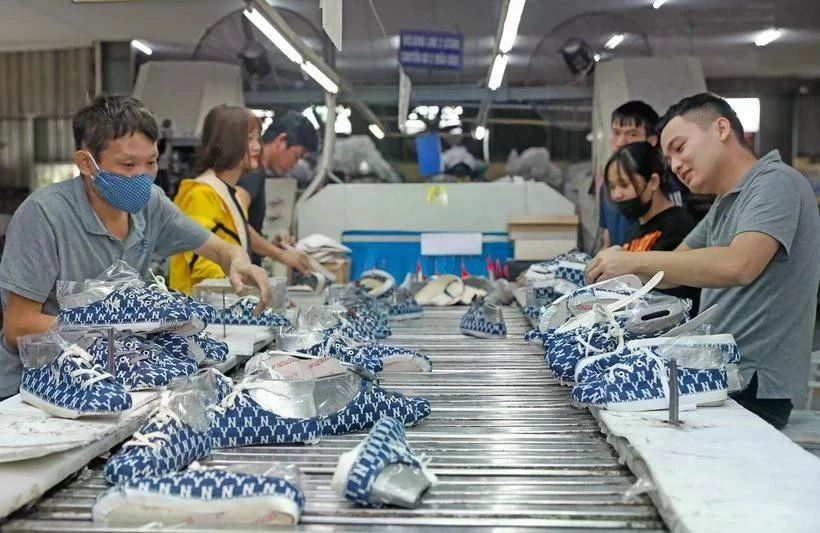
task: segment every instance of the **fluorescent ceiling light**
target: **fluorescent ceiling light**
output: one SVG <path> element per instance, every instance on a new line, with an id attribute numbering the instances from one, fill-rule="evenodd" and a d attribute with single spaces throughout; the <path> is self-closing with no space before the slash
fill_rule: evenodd
<path id="1" fill-rule="evenodd" d="M 781 30 L 772 28 L 763 31 L 759 33 L 755 40 L 756 46 L 760 47 L 765 46 L 778 39 L 782 34 Z"/>
<path id="2" fill-rule="evenodd" d="M 745 133 L 755 133 L 759 131 L 760 125 L 760 102 L 759 98 L 726 98 L 727 103 L 730 105 L 737 115 L 743 127 Z"/>
<path id="3" fill-rule="evenodd" d="M 512 48 L 517 35 L 520 21 L 526 0 L 510 0 L 503 26 L 499 47 L 500 52 L 504 54 L 508 53 Z"/>
<path id="4" fill-rule="evenodd" d="M 593 56 L 594 61 L 596 62 L 600 62 L 601 58 L 601 55 L 597 53 L 596 52 Z"/>
<path id="5" fill-rule="evenodd" d="M 131 40 L 131 46 L 144 54 L 149 56 L 152 55 L 153 51 L 150 47 L 143 42 L 139 40 Z"/>
<path id="6" fill-rule="evenodd" d="M 385 135 L 384 134 L 384 133 L 378 125 L 374 124 L 370 124 L 368 127 L 369 130 L 373 135 L 374 136 L 379 139 L 383 139 Z"/>
<path id="7" fill-rule="evenodd" d="M 503 78 L 508 58 L 506 54 L 497 54 L 494 60 L 488 82 L 488 88 L 493 91 L 497 90 L 500 86 Z"/>
<path id="8" fill-rule="evenodd" d="M 625 37 L 625 34 L 615 34 L 604 44 L 605 48 L 612 50 L 616 48 L 617 46 L 621 44 Z"/>
<path id="9" fill-rule="evenodd" d="M 666 0 L 655 0 L 653 4 L 653 8 L 655 9 L 659 9 L 661 7 L 665 4 Z"/>
<path id="10" fill-rule="evenodd" d="M 288 58 L 295 63 L 300 64 L 303 62 L 302 56 L 273 26 L 265 17 L 255 9 L 244 9 L 244 15 Z"/>
<path id="11" fill-rule="evenodd" d="M 308 61 L 306 61 L 300 65 L 302 70 L 312 78 L 327 91 L 334 94 L 338 93 L 339 88 L 337 84 L 332 80 L 323 72 L 317 67 Z"/>
<path id="12" fill-rule="evenodd" d="M 481 125 L 478 125 L 475 130 L 474 135 L 477 140 L 483 140 L 487 134 L 487 130 L 485 126 Z"/>

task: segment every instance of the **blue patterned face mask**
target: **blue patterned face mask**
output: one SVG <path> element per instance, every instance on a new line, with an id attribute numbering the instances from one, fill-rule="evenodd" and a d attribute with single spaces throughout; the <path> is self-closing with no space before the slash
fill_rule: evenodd
<path id="1" fill-rule="evenodd" d="M 91 176 L 102 198 L 114 208 L 131 213 L 136 213 L 140 211 L 146 206 L 150 199 L 152 187 L 155 177 L 148 174 L 141 174 L 133 176 L 125 176 L 104 170 L 100 168 L 91 154 L 87 152 L 97 171 Z"/>

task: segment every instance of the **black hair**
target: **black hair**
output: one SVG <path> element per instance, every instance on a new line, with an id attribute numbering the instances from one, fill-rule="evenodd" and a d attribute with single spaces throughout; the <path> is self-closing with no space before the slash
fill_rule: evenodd
<path id="1" fill-rule="evenodd" d="M 110 141 L 139 132 L 144 135 L 152 142 L 156 142 L 159 136 L 159 130 L 157 122 L 151 113 L 140 100 L 127 95 L 120 95 L 100 94 L 74 114 L 72 121 L 72 127 L 76 150 L 87 149 L 98 162 L 100 155 L 107 147 Z"/>
<path id="2" fill-rule="evenodd" d="M 679 116 L 685 118 L 689 115 L 702 130 L 720 117 L 727 119 L 736 138 L 741 145 L 751 151 L 751 147 L 747 143 L 743 126 L 736 113 L 726 100 L 711 93 L 700 93 L 684 98 L 670 107 L 658 123 L 658 131 L 659 135 L 672 119 Z"/>
<path id="3" fill-rule="evenodd" d="M 248 134 L 253 130 L 259 131 L 261 124 L 258 118 L 249 110 L 243 107 L 223 104 L 211 109 L 206 116 L 203 124 L 201 138 L 196 154 L 196 169 L 199 174 L 211 168 L 217 172 L 233 169 L 243 161 L 248 152 Z"/>
<path id="4" fill-rule="evenodd" d="M 642 101 L 635 101 L 630 101 L 620 106 L 612 112 L 611 124 L 618 122 L 634 122 L 636 127 L 644 127 L 647 136 L 656 135 L 656 129 L 659 117 L 656 111 L 648 104 Z"/>
<path id="5" fill-rule="evenodd" d="M 642 141 L 628 144 L 616 151 L 609 159 L 604 170 L 605 189 L 608 200 L 612 202 L 608 179 L 610 167 L 617 164 L 622 170 L 638 194 L 645 188 L 654 173 L 660 178 L 659 189 L 664 196 L 669 198 L 672 188 L 669 173 L 659 150 L 649 142 Z M 641 179 L 639 175 L 647 182 L 639 187 Z"/>
<path id="6" fill-rule="evenodd" d="M 306 117 L 299 113 L 291 110 L 281 114 L 274 115 L 271 123 L 265 131 L 262 137 L 263 145 L 272 142 L 282 133 L 286 133 L 286 146 L 289 148 L 293 146 L 302 146 L 306 152 L 316 152 L 318 149 L 318 133 L 316 129 L 313 125 Z"/>

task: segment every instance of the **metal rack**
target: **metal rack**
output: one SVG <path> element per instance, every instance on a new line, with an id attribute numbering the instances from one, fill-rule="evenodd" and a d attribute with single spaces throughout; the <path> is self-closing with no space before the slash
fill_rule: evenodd
<path id="1" fill-rule="evenodd" d="M 462 336 L 457 327 L 464 308 L 426 309 L 423 319 L 394 324 L 389 343 L 419 349 L 433 357 L 434 371 L 430 374 L 384 374 L 383 385 L 407 394 L 421 395 L 432 401 L 433 413 L 416 427 L 408 429 L 408 439 L 415 450 L 432 458 L 431 467 L 441 482 L 431 490 L 418 510 L 355 508 L 331 492 L 330 481 L 339 455 L 357 445 L 362 435 L 347 435 L 328 439 L 315 446 L 264 446 L 216 451 L 208 461 L 214 463 L 284 461 L 298 463 L 304 474 L 305 507 L 298 530 L 370 530 L 468 527 L 472 529 L 509 528 L 532 528 L 632 530 L 664 530 L 664 524 L 647 497 L 625 503 L 623 495 L 636 479 L 619 461 L 591 415 L 568 404 L 568 391 L 549 376 L 538 347 L 523 343 L 522 337 L 526 324 L 517 308 L 507 308 L 504 312 L 510 336 L 504 340 L 481 340 Z M 92 464 L 89 477 L 66 484 L 3 526 L 3 531 L 105 531 L 92 525 L 89 512 L 96 496 L 108 486 L 102 478 L 100 464 Z"/>

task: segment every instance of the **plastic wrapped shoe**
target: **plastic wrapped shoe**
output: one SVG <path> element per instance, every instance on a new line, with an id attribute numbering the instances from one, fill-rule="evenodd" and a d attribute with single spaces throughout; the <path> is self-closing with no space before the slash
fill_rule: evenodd
<path id="1" fill-rule="evenodd" d="M 273 328 L 280 327 L 289 326 L 290 322 L 288 318 L 275 312 L 271 309 L 267 308 L 262 311 L 258 316 L 254 316 L 253 312 L 259 302 L 259 298 L 254 296 L 245 296 L 228 307 L 224 309 L 217 310 L 212 324 L 239 326 L 260 326 Z"/>
<path id="2" fill-rule="evenodd" d="M 204 359 L 203 363 L 212 365 L 224 363 L 228 359 L 229 353 L 229 348 L 227 343 L 215 339 L 206 332 L 202 332 L 191 337 L 192 342 L 199 346 L 204 353 Z"/>
<path id="3" fill-rule="evenodd" d="M 206 325 L 211 323 L 215 319 L 216 310 L 210 305 L 198 301 L 190 296 L 178 291 L 169 289 L 165 283 L 165 278 L 162 276 L 155 275 L 150 270 L 149 273 L 153 282 L 147 287 L 172 301 L 176 301 L 189 309 L 192 314 L 202 320 Z"/>
<path id="4" fill-rule="evenodd" d="M 159 408 L 128 441 L 124 443 L 119 451 L 109 458 L 104 469 L 104 476 L 109 483 L 116 484 L 140 478 L 161 476 L 182 469 L 191 463 L 207 456 L 210 452 L 209 422 L 205 413 L 210 393 L 189 390 L 171 393 L 166 391 L 162 397 Z"/>
<path id="5" fill-rule="evenodd" d="M 623 350 L 587 357 L 580 360 L 576 366 L 574 378 L 576 383 L 584 383 L 596 379 L 599 375 L 624 359 L 636 355 L 645 348 L 662 351 L 669 350 L 679 353 L 696 351 L 700 352 L 713 350 L 719 353 L 724 363 L 728 365 L 737 365 L 740 360 L 739 349 L 734 338 L 731 334 L 720 334 L 716 335 L 700 335 L 677 337 L 662 337 L 636 340 L 627 342 Z"/>
<path id="6" fill-rule="evenodd" d="M 460 322 L 460 331 L 466 335 L 481 338 L 502 338 L 506 337 L 507 329 L 504 322 L 501 308 L 483 298 L 476 298 L 471 305 L 470 309 L 464 314 Z"/>
<path id="7" fill-rule="evenodd" d="M 91 415 L 108 415 L 117 414 L 130 408 L 132 404 L 132 398 L 123 387 L 94 360 L 93 356 L 75 344 L 65 349 L 47 365 L 39 367 L 23 367 L 20 389 L 21 400 L 54 416 L 71 419 Z"/>
<path id="8" fill-rule="evenodd" d="M 666 303 L 654 304 L 640 307 L 618 315 L 607 314 L 603 309 L 601 321 L 587 327 L 581 327 L 576 330 L 557 330 L 553 335 L 549 353 L 549 365 L 555 378 L 565 382 L 572 382 L 575 375 L 575 369 L 581 359 L 589 356 L 621 350 L 626 341 L 659 336 L 688 320 L 688 305 L 677 299 L 670 298 Z"/>
<path id="9" fill-rule="evenodd" d="M 376 421 L 385 416 L 393 416 L 400 419 L 407 425 L 413 425 L 431 413 L 429 402 L 423 398 L 407 397 L 388 391 L 352 372 L 346 372 L 317 378 L 276 380 L 247 378 L 236 386 L 233 393 L 212 410 L 211 432 L 213 448 L 227 448 L 263 444 L 279 444 L 299 442 L 316 442 L 324 435 L 336 435 L 370 429 Z M 294 364 L 284 360 L 283 364 Z"/>
<path id="10" fill-rule="evenodd" d="M 339 495 L 359 505 L 371 507 L 390 505 L 408 508 L 415 508 L 419 506 L 424 495 L 437 481 L 435 475 L 428 471 L 422 459 L 413 452 L 406 440 L 403 422 L 391 417 L 386 417 L 379 420 L 359 446 L 341 456 L 332 480 L 332 486 Z"/>
<path id="11" fill-rule="evenodd" d="M 139 337 L 122 333 L 114 341 L 114 378 L 127 389 L 133 391 L 155 389 L 166 385 L 174 379 L 190 375 L 197 370 L 197 363 L 191 359 L 174 357 L 154 344 L 147 344 Z M 98 364 L 103 367 L 107 366 L 109 348 L 107 338 L 100 336 L 93 340 L 87 350 Z"/>
<path id="12" fill-rule="evenodd" d="M 334 357 L 346 363 L 357 364 L 374 373 L 378 373 L 382 371 L 397 372 L 430 372 L 432 368 L 432 362 L 429 357 L 417 351 L 395 346 L 367 343 L 355 343 L 346 338 L 338 332 L 312 333 L 291 332 L 282 334 L 279 339 L 280 347 L 286 350 L 296 351 L 310 355 Z"/>
<path id="13" fill-rule="evenodd" d="M 387 323 L 387 315 L 379 315 L 372 312 L 363 307 L 353 307 L 348 310 L 346 318 L 351 326 L 357 331 L 373 339 L 378 340 L 389 337 L 392 333 Z"/>
<path id="14" fill-rule="evenodd" d="M 639 354 L 625 357 L 592 380 L 574 386 L 571 393 L 571 400 L 576 404 L 623 411 L 645 411 L 665 409 L 669 408 L 669 362 L 653 350 L 645 348 Z M 678 379 L 679 403 L 680 407 L 715 404 L 728 399 L 728 378 L 725 368 L 694 368 L 678 367 Z"/>
<path id="15" fill-rule="evenodd" d="M 299 521 L 304 504 L 304 495 L 297 485 L 279 477 L 249 474 L 221 469 L 200 467 L 155 477 L 129 480 L 109 489 L 98 498 L 92 510 L 93 522 L 110 527 L 140 527 L 150 523 L 160 523 L 166 525 L 183 524 L 209 528 L 242 529 L 293 525 Z"/>
<path id="16" fill-rule="evenodd" d="M 127 287 L 113 291 L 101 300 L 82 307 L 61 310 L 58 316 L 61 325 L 76 326 L 99 326 L 109 327 L 122 331 L 126 330 L 144 332 L 171 330 L 190 327 L 198 331 L 204 327 L 204 323 L 192 315 L 191 311 L 184 305 L 178 302 L 171 302 L 164 296 L 155 291 L 142 288 Z"/>

